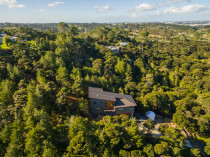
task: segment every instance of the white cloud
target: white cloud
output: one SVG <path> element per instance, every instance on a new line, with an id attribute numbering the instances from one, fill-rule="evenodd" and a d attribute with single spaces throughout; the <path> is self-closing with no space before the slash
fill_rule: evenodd
<path id="1" fill-rule="evenodd" d="M 44 9 L 40 9 L 39 12 L 44 13 L 48 13 L 48 11 Z"/>
<path id="2" fill-rule="evenodd" d="M 95 6 L 94 9 L 95 9 L 99 12 L 105 12 L 109 10 L 114 10 L 109 6 L 111 5 L 106 4 L 108 5 L 100 6 Z"/>
<path id="3" fill-rule="evenodd" d="M 154 10 L 157 8 L 155 5 L 152 5 L 147 3 L 144 3 L 140 4 L 141 5 L 135 7 L 135 8 L 132 10 L 136 12 L 140 12 Z"/>
<path id="4" fill-rule="evenodd" d="M 9 9 L 10 8 L 22 8 L 26 6 L 22 4 L 17 4 L 17 0 L 0 0 L 0 5 L 7 5 Z"/>
<path id="5" fill-rule="evenodd" d="M 61 1 L 57 1 L 55 2 L 50 3 L 49 2 L 48 7 L 54 7 L 59 5 L 63 5 L 65 3 Z"/>
<path id="6" fill-rule="evenodd" d="M 192 5 L 183 6 L 182 8 L 172 7 L 169 8 L 164 10 L 165 13 L 191 13 L 196 12 L 203 11 L 209 8 L 210 7 L 203 6 L 205 5 L 195 4 L 190 4 Z"/>
<path id="7" fill-rule="evenodd" d="M 141 12 L 155 10 L 160 9 L 158 8 L 166 6 L 170 4 L 174 4 L 184 2 L 189 2 L 192 0 L 167 0 L 161 3 L 153 4 L 143 3 L 133 8 L 132 11 L 137 12 Z"/>
<path id="8" fill-rule="evenodd" d="M 167 1 L 163 2 L 163 4 L 173 4 L 183 2 L 190 2 L 192 0 L 165 0 Z"/>

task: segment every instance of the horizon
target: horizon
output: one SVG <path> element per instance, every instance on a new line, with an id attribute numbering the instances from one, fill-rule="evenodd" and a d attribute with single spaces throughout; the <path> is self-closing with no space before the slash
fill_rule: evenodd
<path id="1" fill-rule="evenodd" d="M 112 1 L 110 0 L 105 1 L 107 2 L 94 0 L 89 1 L 81 0 L 76 1 L 72 0 L 69 1 L 65 0 L 44 0 L 46 1 L 36 0 L 33 1 L 29 0 L 0 0 L 0 22 L 3 23 L 58 23 L 62 21 L 69 23 L 151 23 L 156 22 L 160 23 L 171 22 L 198 21 L 210 21 L 210 17 L 206 15 L 210 14 L 210 1 L 206 0 L 199 1 L 199 0 L 134 0 L 132 1 L 126 0 L 121 1 L 119 0 Z"/>
<path id="2" fill-rule="evenodd" d="M 202 23 L 209 23 L 210 21 L 210 20 L 198 20 L 196 21 L 164 21 L 160 22 L 162 21 L 157 22 L 159 21 L 143 22 L 68 22 L 64 21 L 56 22 L 51 22 L 47 23 L 49 22 L 44 23 L 43 21 L 43 23 L 39 22 L 33 22 L 29 23 L 25 22 L 26 23 L 16 22 L 0 22 L 0 24 L 8 24 L 6 23 L 11 24 L 59 24 L 60 22 L 64 22 L 68 24 L 92 24 L 90 23 L 99 24 L 122 24 L 126 23 L 135 24 L 150 24 L 157 23 L 162 24 L 160 23 L 166 24 L 166 23 L 170 24 L 173 23 L 171 24 L 175 23 L 173 24 L 180 23 L 191 23 L 195 24 Z"/>

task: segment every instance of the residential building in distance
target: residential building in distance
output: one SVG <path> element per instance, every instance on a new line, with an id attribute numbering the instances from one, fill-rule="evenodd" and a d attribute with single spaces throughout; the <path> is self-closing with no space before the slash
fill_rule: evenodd
<path id="1" fill-rule="evenodd" d="M 137 105 L 131 95 L 120 94 L 111 92 L 102 91 L 104 90 L 102 88 L 88 87 L 88 95 L 90 106 L 90 110 L 91 114 L 93 117 L 97 117 L 99 115 L 106 116 L 104 115 L 109 115 L 111 116 L 116 115 L 125 114 L 131 117 L 135 116 L 134 115 L 134 109 Z"/>
<path id="2" fill-rule="evenodd" d="M 0 37 L 2 37 L 2 38 L 8 34 L 4 34 L 0 32 Z"/>
<path id="3" fill-rule="evenodd" d="M 18 38 L 19 37 L 10 36 L 10 38 L 12 42 L 16 42 Z"/>
<path id="4" fill-rule="evenodd" d="M 120 48 L 122 46 L 126 46 L 127 48 L 128 43 L 126 42 L 120 42 L 119 44 Z"/>
<path id="5" fill-rule="evenodd" d="M 1 32 L 0 33 L 0 43 L 3 43 L 3 38 L 8 35 L 6 34 L 5 34 Z M 19 37 L 9 36 L 9 38 L 10 38 L 12 42 L 16 42 L 18 38 Z"/>
<path id="6" fill-rule="evenodd" d="M 109 49 L 113 52 L 115 53 L 119 53 L 120 51 L 120 47 L 118 46 L 104 46 Z"/>

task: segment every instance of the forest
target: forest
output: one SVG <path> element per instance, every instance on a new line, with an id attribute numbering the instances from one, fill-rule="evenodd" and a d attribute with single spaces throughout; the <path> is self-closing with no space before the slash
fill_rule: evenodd
<path id="1" fill-rule="evenodd" d="M 20 157 L 24 156 L 43 157 L 55 157 L 59 156 L 68 157 L 72 156 L 117 157 L 157 157 L 161 156 L 194 157 L 206 156 L 210 155 L 210 70 L 210 27 L 195 27 L 179 25 L 162 24 L 70 24 L 60 22 L 59 24 L 9 25 L 0 28 L 0 32 L 6 34 L 0 45 L 0 157 Z M 99 119 L 93 119 L 89 113 L 87 93 L 88 86 L 103 88 L 106 91 L 128 94 L 132 96 L 138 105 L 134 111 L 144 116 L 146 111 L 152 111 L 176 124 L 176 128 L 164 124 L 160 126 L 161 137 L 155 138 L 139 130 L 137 120 L 124 115 L 116 116 L 106 116 Z M 205 147 L 201 149 L 184 147 L 185 139 L 189 139 L 193 141 L 202 143 Z M 115 46 L 121 42 L 127 42 L 128 46 L 122 46 L 119 53 L 115 53 L 105 47 L 110 45 Z M 8 36 L 14 36 L 18 37 L 17 41 L 13 42 Z M 151 128 L 154 122 L 148 121 L 147 127 Z"/>

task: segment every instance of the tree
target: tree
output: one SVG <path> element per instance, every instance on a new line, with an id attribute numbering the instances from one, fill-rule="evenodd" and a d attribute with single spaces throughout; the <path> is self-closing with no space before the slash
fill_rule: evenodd
<path id="1" fill-rule="evenodd" d="M 186 128 L 190 125 L 190 122 L 186 116 L 186 114 L 181 111 L 177 111 L 174 115 L 173 113 L 173 122 L 174 122 L 182 129 L 184 129 L 182 130 L 186 133 L 187 137 L 188 135 L 185 129 Z"/>
<path id="2" fill-rule="evenodd" d="M 67 71 L 66 67 L 60 66 L 57 71 L 56 76 L 56 78 L 57 82 L 66 87 L 69 87 L 70 86 L 69 79 L 68 71 Z"/>
<path id="3" fill-rule="evenodd" d="M 142 53 L 144 53 L 144 42 L 145 44 L 148 39 L 149 33 L 148 31 L 145 31 L 140 33 L 138 38 L 137 39 L 138 42 L 141 42 L 142 46 Z M 142 38 L 143 38 L 143 39 L 142 40 Z"/>
<path id="4" fill-rule="evenodd" d="M 70 39 L 71 38 L 75 38 L 76 35 L 78 35 L 78 27 L 77 27 L 74 25 L 70 25 L 69 30 Z"/>
<path id="5" fill-rule="evenodd" d="M 11 79 L 16 82 L 18 82 L 21 78 L 21 74 L 22 76 L 20 69 L 16 66 L 13 67 L 11 64 L 7 64 L 7 70 L 9 74 L 10 78 Z"/>
<path id="6" fill-rule="evenodd" d="M 147 144 L 144 148 L 143 151 L 146 155 L 150 157 L 154 157 L 155 155 L 153 147 L 151 144 Z"/>
<path id="7" fill-rule="evenodd" d="M 207 144 L 204 149 L 206 154 L 209 155 L 210 155 L 210 141 L 208 141 Z"/>
<path id="8" fill-rule="evenodd" d="M 80 114 L 85 116 L 89 115 L 89 108 L 88 101 L 86 99 L 82 98 L 79 100 L 79 110 Z"/>
<path id="9" fill-rule="evenodd" d="M 144 126 L 150 129 L 154 128 L 154 122 L 150 119 L 149 119 L 145 121 Z"/>
<path id="10" fill-rule="evenodd" d="M 43 155 L 41 156 L 46 157 L 56 157 L 57 155 L 56 149 L 55 148 L 52 144 L 52 143 L 48 141 L 44 141 L 45 146 L 44 144 L 44 146 Z"/>
<path id="11" fill-rule="evenodd" d="M 191 152 L 194 157 L 201 157 L 200 152 L 198 148 L 193 148 L 195 149 L 191 149 Z"/>
<path id="12" fill-rule="evenodd" d="M 124 150 L 120 150 L 119 153 L 119 157 L 130 157 L 130 152 Z"/>
<path id="13" fill-rule="evenodd" d="M 159 155 L 167 155 L 168 150 L 169 152 L 168 143 L 166 142 L 162 142 L 162 140 L 160 144 L 156 144 L 154 148 L 155 153 L 157 153 Z"/>
<path id="14" fill-rule="evenodd" d="M 13 123 L 11 136 L 10 137 L 11 142 L 9 144 L 7 148 L 7 153 L 6 151 L 5 157 L 17 157 L 24 156 L 24 139 L 23 135 L 24 129 L 24 124 L 21 116 L 17 115 L 16 114 L 15 121 Z"/>
<path id="15" fill-rule="evenodd" d="M 67 96 L 69 92 L 69 89 L 65 87 L 62 87 L 56 96 L 56 100 L 57 108 L 58 111 L 63 113 L 65 116 L 64 112 L 65 114 L 67 110 L 66 111 L 67 103 Z"/>
<path id="16" fill-rule="evenodd" d="M 197 31 L 194 33 L 194 36 L 195 40 L 200 40 L 200 39 L 203 35 L 203 34 Z"/>
<path id="17" fill-rule="evenodd" d="M 126 84 L 127 83 L 131 82 L 133 78 L 133 74 L 131 65 L 129 64 L 127 64 L 125 74 L 126 78 L 125 79 Z"/>
<path id="18" fill-rule="evenodd" d="M 145 38 L 147 38 L 149 36 L 149 32 L 148 31 L 144 31 L 140 33 L 141 36 Z"/>
<path id="19" fill-rule="evenodd" d="M 102 70 L 103 64 L 103 60 L 101 59 L 97 59 L 93 61 L 92 64 L 93 69 L 94 69 L 98 70 L 100 74 L 102 73 L 103 69 Z"/>
<path id="20" fill-rule="evenodd" d="M 61 33 L 63 33 L 68 30 L 69 26 L 68 27 L 67 23 L 63 22 L 60 22 L 57 27 L 57 30 Z"/>
<path id="21" fill-rule="evenodd" d="M 125 64 L 124 60 L 120 60 L 120 58 L 117 59 L 117 64 L 115 66 L 115 71 L 123 76 L 125 74 L 126 68 L 126 62 Z"/>
<path id="22" fill-rule="evenodd" d="M 51 141 L 52 133 L 52 128 L 48 114 L 42 110 L 41 111 L 36 109 L 34 109 L 34 114 L 31 114 L 27 117 L 26 122 L 26 128 L 28 131 L 26 139 L 25 150 L 25 154 L 26 152 L 27 156 L 40 156 L 47 153 L 43 151 L 48 151 L 52 154 L 52 150 L 49 151 L 48 143 L 52 142 Z M 44 143 L 45 145 L 47 147 L 44 147 Z"/>
<path id="23" fill-rule="evenodd" d="M 85 118 L 80 117 L 76 117 L 72 116 L 69 120 L 69 132 L 68 136 L 70 141 L 69 144 L 69 146 L 67 148 L 68 154 L 73 155 L 87 155 L 88 153 L 88 142 L 86 136 L 87 138 L 88 130 L 88 120 Z"/>
<path id="24" fill-rule="evenodd" d="M 143 156 L 143 152 L 140 150 L 134 150 L 132 151 L 131 152 L 131 157 L 142 157 Z"/>
<path id="25" fill-rule="evenodd" d="M 3 80 L 0 84 L 0 114 L 2 117 L 4 113 L 3 113 L 8 106 L 13 105 L 13 101 L 12 97 L 16 89 L 15 84 L 13 81 L 7 80 Z"/>
<path id="26" fill-rule="evenodd" d="M 83 95 L 84 93 L 84 91 L 82 87 L 83 79 L 81 75 L 80 69 L 78 68 L 73 67 L 71 74 L 70 72 L 70 77 L 72 81 L 72 85 L 71 90 L 72 93 L 78 96 L 79 95 Z"/>

